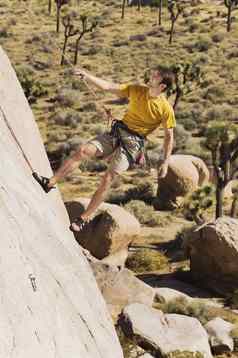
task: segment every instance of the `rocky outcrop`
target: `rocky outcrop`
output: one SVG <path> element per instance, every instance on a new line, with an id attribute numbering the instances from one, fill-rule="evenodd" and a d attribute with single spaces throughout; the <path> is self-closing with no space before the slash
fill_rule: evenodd
<path id="1" fill-rule="evenodd" d="M 30 358 L 34 357 L 57 358 L 65 357 L 78 358 L 109 358 L 113 357 L 122 358 L 123 354 L 104 300 L 98 288 L 91 269 L 79 246 L 68 229 L 69 223 L 68 216 L 58 191 L 56 190 L 46 195 L 33 178 L 20 149 L 13 138 L 4 120 L 5 115 L 34 169 L 43 175 L 48 176 L 52 174 L 42 141 L 32 113 L 7 57 L 0 48 L 0 107 L 4 114 L 0 112 L 0 131 L 1 135 L 0 146 L 0 221 L 1 229 L 0 252 L 0 282 L 1 290 L 0 313 L 1 317 L 0 332 L 0 358 Z"/>
<path id="2" fill-rule="evenodd" d="M 210 344 L 213 350 L 214 355 L 215 354 L 222 354 L 226 352 L 232 352 L 234 348 L 234 343 L 232 338 L 230 334 L 235 325 L 231 323 L 226 321 L 219 317 L 217 317 L 212 320 L 208 322 L 205 326 L 206 331 L 208 332 Z"/>
<path id="3" fill-rule="evenodd" d="M 238 220 L 228 217 L 222 217 L 213 222 L 207 224 L 200 227 L 193 232 L 187 243 L 187 249 L 190 259 L 191 272 L 194 278 L 209 287 L 220 293 L 228 292 L 237 289 L 238 275 Z"/>
<path id="4" fill-rule="evenodd" d="M 191 317 L 175 314 L 165 314 L 161 311 L 155 309 L 138 303 L 129 305 L 125 308 L 119 322 L 125 334 L 136 341 L 138 345 L 144 348 L 154 356 L 166 356 L 177 351 L 194 353 L 197 352 L 201 353 L 206 358 L 212 358 L 208 340 L 208 336 L 205 330 L 197 319 Z"/>
<path id="5" fill-rule="evenodd" d="M 110 266 L 99 261 L 91 260 L 90 263 L 97 281 L 99 287 L 104 297 L 107 304 L 112 317 L 116 321 L 123 308 L 129 304 L 137 302 L 142 303 L 151 307 L 153 302 L 154 296 L 154 290 L 136 277 L 130 270 L 126 269 L 121 270 L 114 266 Z"/>
<path id="6" fill-rule="evenodd" d="M 140 225 L 138 221 L 134 216 L 118 205 L 102 203 L 99 207 L 93 218 L 81 232 L 75 234 L 76 240 L 85 248 L 90 251 L 92 255 L 99 259 L 101 259 L 114 254 L 114 258 L 113 262 L 116 263 L 117 261 L 115 257 L 118 253 L 118 265 L 122 265 L 122 257 L 126 258 L 125 251 L 132 240 L 134 235 L 140 234 Z M 70 202 L 65 203 L 71 222 L 82 213 L 89 203 L 89 199 L 84 198 L 80 198 Z M 120 254 L 121 250 L 125 253 Z"/>
<path id="7" fill-rule="evenodd" d="M 203 160 L 197 157 L 189 155 L 171 155 L 169 162 L 169 167 L 168 172 L 165 178 L 158 178 L 158 190 L 157 195 L 158 199 L 155 203 L 155 205 L 158 209 L 172 206 L 179 202 L 182 197 L 195 190 L 200 186 L 208 182 L 209 178 L 209 171 L 206 165 Z"/>

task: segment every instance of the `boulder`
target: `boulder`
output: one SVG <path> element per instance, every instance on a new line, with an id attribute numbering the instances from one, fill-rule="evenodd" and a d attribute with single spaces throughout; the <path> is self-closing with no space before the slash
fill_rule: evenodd
<path id="1" fill-rule="evenodd" d="M 153 288 L 147 285 L 142 281 L 135 277 L 135 276 L 130 270 L 126 269 L 119 269 L 115 266 L 105 264 L 100 261 L 91 260 L 91 266 L 92 268 L 99 287 L 107 304 L 112 317 L 114 321 L 116 321 L 123 308 L 127 305 L 131 303 L 137 302 L 142 303 L 149 306 L 152 306 L 154 297 L 154 293 Z"/>
<path id="2" fill-rule="evenodd" d="M 238 220 L 230 217 L 221 217 L 215 221 L 197 228 L 191 235 L 186 244 L 186 248 L 190 258 L 190 267 L 193 278 L 219 293 L 231 292 L 237 289 L 238 275 Z"/>
<path id="3" fill-rule="evenodd" d="M 62 357 L 82 358 L 108 358 L 115 357 L 122 358 L 123 354 L 110 316 L 89 264 L 82 253 L 80 246 L 76 243 L 72 234 L 68 229 L 69 223 L 67 213 L 57 189 L 46 195 L 32 176 L 31 169 L 23 155 L 22 149 L 34 170 L 45 176 L 51 176 L 52 173 L 42 140 L 31 110 L 7 56 L 0 47 L 0 151 L 1 155 L 0 166 L 0 221 L 1 229 L 0 252 L 1 291 L 0 314 L 1 318 L 0 329 L 0 358 Z M 11 129 L 21 145 L 22 151 L 13 136 Z"/>
<path id="4" fill-rule="evenodd" d="M 206 165 L 203 160 L 197 157 L 190 155 L 172 155 L 169 160 L 169 165 L 168 172 L 165 178 L 158 178 L 158 188 L 157 195 L 158 199 L 155 203 L 155 207 L 159 209 L 170 207 L 174 205 L 181 200 L 179 199 L 194 191 L 200 186 L 204 185 L 209 179 L 209 171 Z"/>
<path id="5" fill-rule="evenodd" d="M 110 255 L 114 255 L 114 263 L 116 263 L 115 254 L 121 252 L 126 249 L 132 240 L 134 235 L 138 235 L 140 232 L 140 224 L 134 216 L 121 207 L 117 205 L 105 203 L 102 203 L 92 219 L 81 232 L 75 233 L 75 237 L 79 244 L 91 252 L 93 256 L 99 259 L 102 259 Z M 73 201 L 65 203 L 71 222 L 82 213 L 89 203 L 89 199 L 84 198 L 80 198 Z M 117 265 L 122 265 L 122 254 L 120 258 Z M 126 258 L 125 251 L 124 252 L 124 258 Z"/>
<path id="6" fill-rule="evenodd" d="M 206 331 L 208 332 L 210 344 L 212 348 L 214 354 L 222 354 L 226 352 L 232 352 L 234 348 L 234 343 L 232 338 L 230 334 L 235 325 L 231 323 L 226 321 L 219 317 L 217 317 L 212 320 L 208 322 L 205 326 Z"/>
<path id="7" fill-rule="evenodd" d="M 226 186 L 224 190 L 224 198 L 231 199 L 235 196 L 234 195 L 233 191 L 237 189 L 238 189 L 238 180 L 236 179 L 232 180 L 226 185 Z"/>
<path id="8" fill-rule="evenodd" d="M 121 327 L 126 336 L 136 341 L 138 345 L 145 349 L 154 356 L 166 356 L 177 351 L 181 352 L 188 352 L 193 353 L 197 352 L 201 353 L 203 357 L 210 358 L 212 357 L 209 345 L 207 333 L 200 323 L 196 318 L 175 314 L 165 314 L 161 311 L 138 303 L 131 304 L 124 309 L 119 321 Z"/>
<path id="9" fill-rule="evenodd" d="M 167 303 L 171 301 L 179 298 L 183 298 L 187 300 L 188 301 L 192 301 L 192 297 L 181 292 L 177 290 L 166 287 L 159 287 L 161 288 L 156 288 L 154 289 L 155 293 L 155 301 L 161 303 Z"/>

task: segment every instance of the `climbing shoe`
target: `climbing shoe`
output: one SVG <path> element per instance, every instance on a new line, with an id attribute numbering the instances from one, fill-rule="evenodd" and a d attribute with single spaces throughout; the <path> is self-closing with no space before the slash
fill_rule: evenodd
<path id="1" fill-rule="evenodd" d="M 51 189 L 55 189 L 55 187 L 54 186 L 49 187 L 50 178 L 49 180 L 49 178 L 38 175 L 36 172 L 33 172 L 32 175 L 34 178 L 39 184 L 46 193 L 48 193 Z"/>
<path id="2" fill-rule="evenodd" d="M 69 228 L 72 232 L 80 232 L 86 224 L 87 222 L 80 217 L 79 217 L 75 219 L 74 220 L 71 224 Z"/>

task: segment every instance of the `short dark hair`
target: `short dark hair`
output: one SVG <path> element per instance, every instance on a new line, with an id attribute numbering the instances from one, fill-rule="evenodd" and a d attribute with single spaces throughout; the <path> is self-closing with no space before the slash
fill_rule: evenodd
<path id="1" fill-rule="evenodd" d="M 162 79 L 161 83 L 166 85 L 165 91 L 170 92 L 171 92 L 175 81 L 175 76 L 173 72 L 173 71 L 168 68 L 162 67 L 163 66 L 158 66 L 153 70 L 160 72 Z"/>

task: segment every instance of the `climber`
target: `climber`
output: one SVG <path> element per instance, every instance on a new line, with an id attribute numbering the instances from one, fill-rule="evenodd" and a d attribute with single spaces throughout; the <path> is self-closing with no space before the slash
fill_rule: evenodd
<path id="1" fill-rule="evenodd" d="M 88 206 L 81 216 L 72 222 L 70 226 L 70 231 L 77 232 L 81 230 L 104 199 L 105 195 L 108 191 L 114 178 L 129 168 L 131 164 L 140 161 L 141 154 L 146 136 L 161 125 L 164 129 L 163 157 L 158 170 L 158 175 L 162 178 L 166 176 L 168 169 L 168 163 L 173 147 L 173 129 L 175 126 L 175 118 L 173 108 L 169 103 L 164 93 L 172 86 L 174 78 L 172 72 L 159 68 L 152 70 L 148 84 L 147 85 L 133 84 L 119 84 L 101 79 L 80 68 L 75 69 L 75 75 L 80 77 L 104 91 L 110 92 L 120 97 L 129 99 L 129 107 L 121 122 L 118 120 L 113 122 L 111 131 L 98 136 L 90 140 L 78 148 L 71 158 L 65 161 L 62 165 L 51 178 L 42 177 L 35 173 L 32 174 L 47 194 L 53 188 L 57 182 L 78 167 L 80 161 L 86 159 L 94 157 L 101 158 L 110 157 L 110 164 Z"/>

